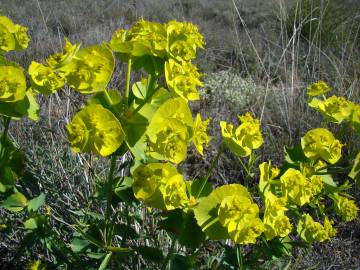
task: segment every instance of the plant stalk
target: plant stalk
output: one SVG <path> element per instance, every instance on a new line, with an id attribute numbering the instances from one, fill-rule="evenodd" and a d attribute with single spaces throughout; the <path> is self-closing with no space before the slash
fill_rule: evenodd
<path id="1" fill-rule="evenodd" d="M 224 144 L 222 144 L 219 148 L 217 154 L 212 161 L 209 169 L 206 176 L 205 177 L 202 181 L 202 183 L 201 187 L 197 193 L 196 195 L 196 199 L 198 199 L 202 192 L 205 187 L 206 184 L 213 170 L 218 163 L 218 161 L 225 148 Z"/>
<path id="2" fill-rule="evenodd" d="M 244 269 L 243 258 L 242 249 L 241 245 L 237 244 L 236 247 L 237 260 L 238 264 L 239 270 L 243 270 Z"/>
<path id="3" fill-rule="evenodd" d="M 105 216 L 106 222 L 107 222 L 110 216 L 111 212 L 112 191 L 113 182 L 116 163 L 116 158 L 117 158 L 114 154 L 111 158 L 111 162 L 110 169 L 108 177 L 107 188 L 107 204 Z"/>
<path id="4" fill-rule="evenodd" d="M 169 262 L 174 252 L 176 243 L 176 239 L 173 239 L 171 245 L 171 246 L 167 255 L 165 258 L 163 263 L 161 267 L 161 270 L 165 270 L 166 269 Z"/>
<path id="5" fill-rule="evenodd" d="M 125 87 L 125 95 L 126 105 L 126 109 L 128 106 L 128 102 L 130 87 L 131 72 L 132 60 L 133 59 L 129 58 L 127 66 L 126 80 Z"/>
<path id="6" fill-rule="evenodd" d="M 10 124 L 11 118 L 9 117 L 5 117 L 3 118 L 4 122 L 4 128 L 3 133 L 1 139 L 2 141 L 6 140 Z"/>

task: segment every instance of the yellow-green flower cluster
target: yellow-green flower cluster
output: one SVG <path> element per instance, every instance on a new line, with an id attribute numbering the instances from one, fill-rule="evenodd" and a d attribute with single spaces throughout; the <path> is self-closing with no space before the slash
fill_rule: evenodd
<path id="1" fill-rule="evenodd" d="M 331 90 L 329 86 L 323 81 L 319 81 L 315 83 L 308 87 L 307 88 L 308 92 L 306 93 L 310 96 L 317 96 L 322 95 Z"/>
<path id="2" fill-rule="evenodd" d="M 113 35 L 109 43 L 112 50 L 128 58 L 132 58 L 141 57 L 147 55 L 159 58 L 164 61 L 165 76 L 167 85 L 173 95 L 181 97 L 187 101 L 199 99 L 199 94 L 196 88 L 203 85 L 200 80 L 201 75 L 196 68 L 190 61 L 196 57 L 196 48 L 203 48 L 204 44 L 203 38 L 196 26 L 191 23 L 183 22 L 171 21 L 165 24 L 140 20 L 128 30 L 120 29 Z"/>
<path id="3" fill-rule="evenodd" d="M 194 127 L 193 136 L 192 140 L 198 152 L 202 155 L 203 155 L 203 145 L 208 146 L 209 143 L 211 138 L 208 135 L 206 131 L 207 131 L 207 127 L 211 120 L 210 118 L 206 120 L 202 121 L 200 113 L 199 115 L 198 113 L 194 122 Z"/>
<path id="4" fill-rule="evenodd" d="M 245 157 L 250 155 L 253 150 L 259 148 L 263 143 L 263 139 L 260 128 L 260 120 L 253 118 L 248 112 L 244 115 L 239 115 L 238 117 L 241 124 L 235 129 L 233 125 L 229 124 L 224 121 L 221 121 L 220 124 L 222 136 L 226 144 L 232 152 L 240 156 Z"/>
<path id="5" fill-rule="evenodd" d="M 182 61 L 178 62 L 177 60 L 169 59 L 165 64 L 165 75 L 167 84 L 169 88 L 176 96 L 180 96 L 186 100 L 199 100 L 199 93 L 196 88 L 198 87 L 204 86 L 200 80 L 201 75 L 195 66 L 189 62 Z"/>
<path id="6" fill-rule="evenodd" d="M 334 194 L 332 197 L 335 205 L 335 210 L 338 215 L 340 215 L 343 221 L 351 221 L 355 219 L 357 217 L 359 209 L 354 201 L 347 198 L 338 194 Z"/>
<path id="7" fill-rule="evenodd" d="M 271 185 L 274 181 L 273 180 L 280 174 L 280 170 L 276 167 L 272 167 L 271 164 L 270 160 L 269 162 L 263 162 L 263 163 L 259 165 L 260 174 L 260 178 L 258 188 L 259 186 L 259 191 L 262 193 L 266 196 L 267 192 L 271 191 L 270 190 Z"/>
<path id="8" fill-rule="evenodd" d="M 289 219 L 285 214 L 287 210 L 286 205 L 288 200 L 284 197 L 279 198 L 270 192 L 268 192 L 265 197 L 265 211 L 264 215 L 263 222 L 265 226 L 265 235 L 269 240 L 277 236 L 284 237 L 288 235 L 292 231 L 292 226 Z"/>
<path id="9" fill-rule="evenodd" d="M 341 150 L 343 145 L 341 144 L 339 140 L 335 139 L 334 135 L 328 130 L 323 128 L 317 128 L 315 129 L 309 130 L 301 140 L 301 145 L 305 155 L 308 158 L 316 161 L 321 159 L 332 164 L 336 163 L 340 159 L 341 155 Z"/>
<path id="10" fill-rule="evenodd" d="M 0 53 L 4 53 L 15 50 L 19 50 L 27 48 L 28 44 L 30 40 L 27 34 L 27 28 L 21 25 L 17 24 L 16 24 L 7 17 L 3 16 L 0 16 Z"/>
<path id="11" fill-rule="evenodd" d="M 192 140 L 200 154 L 203 154 L 203 144 L 208 145 L 209 139 L 206 130 L 209 120 L 202 121 L 200 115 L 197 116 L 194 123 L 188 104 L 182 98 L 171 98 L 162 104 L 154 114 L 152 118 L 146 133 L 148 147 L 147 154 L 156 159 L 161 160 L 167 160 L 178 164 L 185 159 L 188 146 Z"/>
<path id="12" fill-rule="evenodd" d="M 150 206 L 162 209 L 170 210 L 184 206 L 188 203 L 188 197 L 186 191 L 186 184 L 181 174 L 179 174 L 174 166 L 168 163 L 149 163 L 151 164 L 141 165 L 134 170 L 133 175 L 134 182 L 132 187 L 133 187 L 134 194 L 137 199 L 143 201 Z"/>
<path id="13" fill-rule="evenodd" d="M 69 40 L 65 39 L 65 44 L 62 53 L 57 53 L 50 55 L 46 61 L 46 64 L 42 64 L 34 61 L 29 65 L 28 71 L 33 89 L 43 94 L 51 94 L 55 92 L 63 87 L 66 81 L 65 74 L 60 69 L 71 61 L 75 55 L 78 50 L 80 46 L 79 44 L 71 44 Z"/>
<path id="14" fill-rule="evenodd" d="M 321 223 L 314 221 L 312 217 L 308 214 L 304 214 L 300 220 L 297 227 L 297 231 L 301 238 L 307 242 L 311 243 L 315 241 L 322 242 L 328 240 L 332 237 L 336 235 L 336 231 L 337 230 L 332 227 L 332 223 L 329 221 L 327 217 L 326 217 L 324 221 L 324 225 L 321 225 Z"/>
<path id="15" fill-rule="evenodd" d="M 59 68 L 59 72 L 61 72 L 66 79 L 67 84 L 75 90 L 84 94 L 89 94 L 97 92 L 104 91 L 112 76 L 115 65 L 115 60 L 111 50 L 106 45 L 98 45 L 81 49 L 78 51 L 69 63 Z"/>
<path id="16" fill-rule="evenodd" d="M 67 126 L 68 140 L 74 152 L 91 152 L 103 156 L 108 156 L 117 150 L 124 140 L 125 136 L 120 123 L 112 113 L 99 104 L 96 104 L 87 106 L 78 112 Z"/>
<path id="17" fill-rule="evenodd" d="M 303 174 L 299 171 L 290 167 L 284 174 L 280 177 L 281 189 L 283 196 L 297 205 L 301 206 L 309 202 L 311 197 L 315 194 L 313 194 L 314 190 L 317 190 L 317 185 L 314 189 L 312 182 L 308 181 Z"/>
<path id="18" fill-rule="evenodd" d="M 44 94 L 51 94 L 60 89 L 64 86 L 65 82 L 65 78 L 63 77 L 51 67 L 34 61 L 33 60 L 29 67 L 28 72 L 30 76 L 33 88 Z"/>
<path id="19" fill-rule="evenodd" d="M 231 238 L 235 243 L 242 244 L 256 243 L 256 238 L 262 234 L 265 230 L 264 225 L 259 216 L 259 209 L 257 204 L 253 203 L 250 196 L 240 196 L 235 195 L 231 196 L 226 196 L 222 201 L 219 207 L 218 212 L 219 221 L 227 230 Z"/>
<path id="20" fill-rule="evenodd" d="M 195 58 L 196 54 L 196 48 L 203 48 L 204 44 L 203 38 L 194 24 L 187 22 L 183 22 L 171 21 L 165 24 L 146 21 L 141 19 L 128 30 L 120 29 L 115 32 L 109 43 L 113 51 L 123 54 L 127 54 L 136 57 L 147 55 L 155 56 L 161 58 L 172 58 L 181 61 L 189 61 Z"/>
<path id="21" fill-rule="evenodd" d="M 323 97 L 323 99 L 311 98 L 308 103 L 310 107 L 314 108 L 322 114 L 326 120 L 339 124 L 345 121 L 349 122 L 353 127 L 356 131 L 360 133 L 360 105 L 347 100 L 343 97 L 339 97 L 334 95 L 328 98 Z M 308 87 L 308 95 L 313 97 L 314 96 L 322 95 L 330 90 L 329 86 L 323 81 L 320 81 Z"/>
<path id="22" fill-rule="evenodd" d="M 26 90 L 26 82 L 24 73 L 22 69 L 16 65 L 12 65 L 9 63 L 8 65 L 0 66 L 0 102 L 4 102 L 11 103 L 24 99 Z"/>
<path id="23" fill-rule="evenodd" d="M 317 110 L 327 119 L 331 121 L 336 123 L 340 123 L 345 120 L 349 120 L 351 116 L 354 109 L 354 103 L 348 101 L 343 97 L 339 97 L 334 95 L 324 100 L 319 100 L 321 99 L 314 98 L 309 102 L 309 106 Z"/>
<path id="24" fill-rule="evenodd" d="M 115 61 L 112 52 L 107 46 L 103 45 L 91 46 L 86 48 L 80 49 L 80 44 L 72 44 L 66 38 L 63 52 L 52 55 L 46 60 L 46 64 L 37 63 L 33 61 L 29 67 L 29 74 L 33 88 L 44 94 L 50 94 L 62 88 L 65 83 L 80 93 L 89 94 L 97 92 L 104 91 L 111 78 L 115 65 Z"/>

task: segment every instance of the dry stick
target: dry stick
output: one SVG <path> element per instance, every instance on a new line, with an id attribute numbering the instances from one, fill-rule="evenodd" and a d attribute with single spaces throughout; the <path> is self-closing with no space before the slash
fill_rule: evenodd
<path id="1" fill-rule="evenodd" d="M 246 34 L 255 53 L 262 68 L 268 79 L 268 81 L 272 79 L 271 78 L 267 70 L 266 69 L 264 64 L 262 60 L 259 55 L 254 43 L 248 30 L 247 26 L 240 13 L 238 9 L 234 0 L 232 0 L 233 5 L 237 14 L 244 29 Z M 265 94 L 263 102 L 262 111 L 260 119 L 261 122 L 263 116 L 264 108 L 266 104 L 268 95 L 268 84 L 265 90 Z"/>
<path id="2" fill-rule="evenodd" d="M 54 52 L 55 50 L 55 49 L 52 39 L 51 39 L 49 30 L 46 23 L 44 14 L 40 5 L 39 0 L 36 0 L 41 16 L 45 27 L 45 29 L 48 35 L 51 46 L 53 50 Z"/>

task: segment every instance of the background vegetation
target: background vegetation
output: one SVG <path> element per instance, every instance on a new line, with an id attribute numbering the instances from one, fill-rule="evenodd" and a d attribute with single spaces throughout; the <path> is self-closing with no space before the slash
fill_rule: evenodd
<path id="1" fill-rule="evenodd" d="M 1 0 L 1 11 L 16 22 L 28 27 L 31 40 L 30 48 L 21 53 L 14 53 L 9 57 L 27 67 L 33 59 L 39 61 L 63 47 L 63 37 L 67 37 L 73 42 L 81 41 L 84 46 L 107 40 L 117 28 L 126 28 L 140 18 L 163 22 L 174 19 L 191 21 L 198 24 L 207 44 L 206 48 L 198 58 L 201 71 L 207 74 L 204 78 L 203 99 L 193 106 L 193 111 L 213 119 L 210 133 L 215 136 L 213 146 L 207 150 L 203 159 L 193 151 L 189 151 L 189 158 L 183 169 L 190 178 L 205 173 L 220 141 L 218 123 L 220 119 L 235 122 L 236 115 L 249 111 L 261 119 L 266 145 L 259 151 L 264 160 L 272 159 L 275 164 L 280 163 L 283 155 L 282 145 L 293 145 L 309 128 L 321 125 L 320 115 L 306 107 L 305 87 L 319 78 L 329 83 L 336 93 L 356 102 L 360 103 L 360 3 L 356 0 L 293 0 L 252 1 L 228 0 L 146 0 L 104 0 L 100 1 L 84 0 Z M 65 125 L 83 102 L 81 96 L 66 88 L 52 97 L 41 100 L 41 119 L 35 123 L 21 121 L 11 126 L 10 135 L 27 155 L 29 180 L 39 183 L 39 188 L 47 194 L 46 204 L 52 209 L 53 224 L 60 236 L 66 238 L 73 234 L 62 224 L 71 223 L 73 215 L 83 215 L 76 210 L 83 208 L 102 210 L 96 205 L 92 205 L 94 182 L 101 182 L 106 173 L 106 165 L 99 158 L 86 154 L 74 155 L 66 144 Z M 354 269 L 360 265 L 360 219 L 339 228 L 339 234 L 332 242 L 316 245 L 313 250 L 297 252 L 292 259 L 294 269 Z M 214 183 L 227 183 L 236 182 L 244 176 L 240 166 L 230 154 L 222 157 L 218 169 L 210 180 Z M 0 266 L 7 264 L 16 256 L 23 235 L 15 229 L 10 237 L 5 238 L 0 231 Z M 148 236 L 142 241 L 154 241 L 165 248 L 170 244 L 164 235 L 156 235 L 152 220 L 147 220 L 145 224 L 137 224 L 134 230 Z M 125 66 L 118 63 L 111 85 L 122 88 Z M 360 140 L 352 133 L 343 133 L 338 129 L 337 136 L 350 147 Z M 134 266 L 139 269 L 144 268 L 144 262 L 139 259 Z M 208 254 L 204 254 L 204 259 L 217 248 L 210 243 Z M 359 199 L 360 191 L 354 188 L 352 195 Z M 50 260 L 40 249 L 41 260 Z M 0 210 L 0 219 L 6 220 L 6 213 Z M 131 210 L 141 217 L 146 217 L 144 212 Z M 121 209 L 126 212 L 132 209 Z"/>

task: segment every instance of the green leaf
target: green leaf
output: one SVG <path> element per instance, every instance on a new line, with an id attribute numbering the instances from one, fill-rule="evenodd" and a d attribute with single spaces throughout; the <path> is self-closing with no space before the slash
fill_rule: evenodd
<path id="1" fill-rule="evenodd" d="M 24 228 L 27 230 L 34 230 L 38 228 L 37 224 L 36 219 L 32 218 L 28 219 L 24 222 Z"/>
<path id="2" fill-rule="evenodd" d="M 24 228 L 27 230 L 34 230 L 42 228 L 45 223 L 45 216 L 41 215 L 40 215 L 27 219 L 24 223 Z"/>
<path id="3" fill-rule="evenodd" d="M 111 252 L 107 254 L 103 260 L 99 268 L 97 269 L 100 270 L 104 270 L 107 266 L 110 261 L 112 254 L 112 252 Z"/>
<path id="4" fill-rule="evenodd" d="M 170 262 L 170 270 L 182 270 L 193 269 L 192 266 L 191 262 L 189 258 L 179 254 L 175 254 L 172 258 Z"/>
<path id="5" fill-rule="evenodd" d="M 132 89 L 132 91 L 135 97 L 139 99 L 144 100 L 146 98 L 147 94 L 147 79 L 142 79 L 142 80 L 137 82 L 133 84 Z"/>
<path id="6" fill-rule="evenodd" d="M 121 200 L 121 201 L 129 203 L 136 201 L 137 201 L 135 197 L 132 189 L 133 179 L 130 177 L 125 177 L 120 186 L 115 187 L 114 192 Z"/>
<path id="7" fill-rule="evenodd" d="M 2 202 L 1 206 L 8 210 L 13 212 L 17 212 L 22 211 L 27 204 L 27 200 L 25 196 L 22 193 L 18 192 L 9 196 L 6 200 Z"/>
<path id="8" fill-rule="evenodd" d="M 179 237 L 179 242 L 180 244 L 185 246 L 194 250 L 200 246 L 205 240 L 205 235 L 202 231 L 199 225 L 198 225 L 193 212 L 189 211 L 188 213 L 183 213 L 183 228 L 181 233 Z"/>
<path id="9" fill-rule="evenodd" d="M 22 174 L 23 172 L 24 164 L 23 166 L 24 157 L 20 150 L 13 145 L 10 140 L 6 139 L 4 140 L 0 140 L 0 153 L 4 153 L 0 158 L 0 179 L 1 187 L 0 192 L 4 192 L 9 189 L 12 188 L 15 183 Z"/>
<path id="10" fill-rule="evenodd" d="M 324 185 L 324 189 L 326 193 L 328 193 L 332 194 L 333 192 L 337 192 L 338 188 L 336 183 L 334 181 L 332 175 L 326 174 L 328 175 L 321 175 L 319 176 L 323 179 Z"/>
<path id="11" fill-rule="evenodd" d="M 40 195 L 36 197 L 29 201 L 27 207 L 29 212 L 30 211 L 35 211 L 37 210 L 44 204 L 45 200 L 45 195 L 46 194 L 42 193 Z"/>
<path id="12" fill-rule="evenodd" d="M 203 183 L 204 179 L 199 179 L 201 180 L 189 181 L 185 182 L 187 183 L 188 190 L 191 196 L 195 197 L 196 198 L 205 197 L 209 195 L 213 190 L 212 185 L 208 182 L 206 182 L 201 192 L 200 191 L 203 185 Z"/>
<path id="13" fill-rule="evenodd" d="M 144 259 L 157 263 L 159 263 L 163 261 L 164 260 L 164 256 L 161 250 L 158 249 L 153 247 L 143 246 L 140 246 L 132 248 L 139 253 Z"/>
<path id="14" fill-rule="evenodd" d="M 98 260 L 99 260 L 105 257 L 106 254 L 104 253 L 90 252 L 88 252 L 86 253 L 87 257 L 92 258 Z"/>
<path id="15" fill-rule="evenodd" d="M 86 247 L 87 247 L 91 244 L 90 243 L 89 241 L 77 238 L 74 238 L 71 242 L 70 247 L 73 251 L 77 253 L 80 252 L 84 251 Z"/>
<path id="16" fill-rule="evenodd" d="M 118 90 L 110 89 L 112 90 L 108 90 L 96 93 L 92 96 L 86 101 L 87 105 L 91 105 L 98 104 L 109 110 L 116 116 L 116 115 L 120 115 L 123 111 L 123 100 L 121 95 L 119 91 Z"/>
<path id="17" fill-rule="evenodd" d="M 184 212 L 180 209 L 174 209 L 176 210 L 169 211 L 163 214 L 163 219 L 158 223 L 159 227 L 168 231 L 174 234 L 177 238 L 180 244 L 185 246 L 194 250 L 199 247 L 201 243 L 205 240 L 205 236 L 197 222 L 192 211 Z"/>
<path id="18" fill-rule="evenodd" d="M 305 156 L 300 143 L 292 148 L 284 146 L 285 156 L 285 161 L 291 164 L 296 164 L 300 162 L 307 162 L 310 160 Z"/>
<path id="19" fill-rule="evenodd" d="M 114 230 L 115 235 L 118 235 L 122 237 L 122 239 L 127 240 L 125 239 L 134 240 L 139 238 L 139 236 L 135 229 L 130 226 L 131 225 L 123 224 L 116 224 Z"/>
<path id="20" fill-rule="evenodd" d="M 358 187 L 359 185 L 360 187 L 360 152 L 359 152 L 356 157 L 354 161 L 354 163 L 352 168 L 348 176 L 354 180 Z"/>
<path id="21" fill-rule="evenodd" d="M 134 57 L 133 59 L 132 68 L 136 71 L 141 70 L 139 69 L 144 68 L 147 73 L 152 74 L 163 74 L 164 72 L 164 64 L 165 60 L 161 58 L 155 57 L 149 55 L 145 55 L 141 57 Z"/>
<path id="22" fill-rule="evenodd" d="M 35 121 L 38 120 L 40 109 L 39 105 L 36 101 L 35 94 L 31 91 L 33 90 L 28 90 L 25 95 L 24 99 L 21 100 L 16 102 L 0 102 L 0 114 L 3 115 L 10 117 L 17 120 L 24 116 L 26 116 L 30 119 Z"/>
<path id="23" fill-rule="evenodd" d="M 20 113 L 21 115 L 26 116 L 30 119 L 36 121 L 37 121 L 39 117 L 40 107 L 37 102 L 36 99 L 35 95 L 31 90 L 27 90 L 25 98 L 21 101 L 17 102 L 15 106 L 16 111 Z"/>

